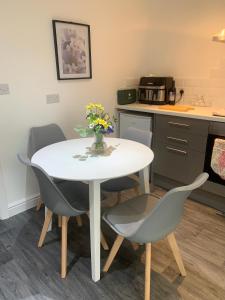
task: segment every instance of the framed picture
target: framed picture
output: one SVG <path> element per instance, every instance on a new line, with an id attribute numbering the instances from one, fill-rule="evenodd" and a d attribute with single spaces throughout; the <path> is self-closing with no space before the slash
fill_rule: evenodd
<path id="1" fill-rule="evenodd" d="M 57 72 L 57 76 L 58 80 L 66 80 L 77 79 L 92 78 L 91 54 L 90 35 L 90 26 L 85 24 L 76 23 L 57 20 L 52 21 L 53 26 L 53 30 L 55 49 L 56 62 Z"/>

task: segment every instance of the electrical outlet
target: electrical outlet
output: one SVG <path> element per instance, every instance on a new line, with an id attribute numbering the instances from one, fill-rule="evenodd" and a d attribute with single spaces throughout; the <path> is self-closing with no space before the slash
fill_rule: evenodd
<path id="1" fill-rule="evenodd" d="M 7 84 L 0 84 L 0 95 L 6 95 L 10 93 L 9 89 L 9 85 Z"/>
<path id="2" fill-rule="evenodd" d="M 49 94 L 47 95 L 46 96 L 46 103 L 49 104 L 56 103 L 60 102 L 59 94 Z"/>

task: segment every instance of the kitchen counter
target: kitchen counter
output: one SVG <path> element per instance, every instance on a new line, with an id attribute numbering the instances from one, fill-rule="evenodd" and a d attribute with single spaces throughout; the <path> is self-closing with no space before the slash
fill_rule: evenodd
<path id="1" fill-rule="evenodd" d="M 206 153 L 211 153 L 212 149 L 212 144 L 207 142 L 209 137 L 215 135 L 224 136 L 225 132 L 225 117 L 219 116 L 214 116 L 213 112 L 225 114 L 225 109 L 216 107 L 202 107 L 182 105 L 177 105 L 166 108 L 162 106 L 137 103 L 125 105 L 116 105 L 117 111 L 130 111 L 137 115 L 138 113 L 151 114 L 154 116 L 153 125 L 153 141 L 152 148 L 155 154 L 154 161 L 152 165 L 152 173 L 151 177 L 155 184 L 169 190 L 177 186 L 192 182 L 197 175 L 204 171 L 210 171 L 210 163 L 207 159 Z M 193 199 L 222 211 L 225 211 L 225 185 L 211 179 L 206 182 L 202 188 L 194 192 L 191 197 Z M 138 124 L 136 118 L 130 118 L 123 120 L 123 130 L 127 127 L 131 126 L 138 126 L 145 131 L 141 116 Z M 187 109 L 191 108 L 191 110 L 185 112 L 181 111 L 177 111 L 169 110 L 172 108 L 183 109 Z M 187 120 L 180 120 L 181 117 Z M 150 127 L 147 123 L 148 129 Z"/>
<path id="2" fill-rule="evenodd" d="M 152 113 L 166 115 L 178 116 L 182 117 L 198 119 L 206 120 L 211 121 L 224 122 L 225 124 L 225 117 L 215 116 L 213 116 L 213 112 L 218 111 L 216 112 L 221 111 L 225 112 L 225 109 L 221 109 L 213 107 L 201 107 L 193 106 L 194 109 L 187 112 L 174 111 L 168 110 L 159 109 L 158 105 L 152 105 L 137 103 L 131 103 L 133 104 L 123 105 L 117 105 L 116 108 L 126 110 L 139 112 Z M 163 106 L 159 106 L 162 108 L 163 108 Z"/>

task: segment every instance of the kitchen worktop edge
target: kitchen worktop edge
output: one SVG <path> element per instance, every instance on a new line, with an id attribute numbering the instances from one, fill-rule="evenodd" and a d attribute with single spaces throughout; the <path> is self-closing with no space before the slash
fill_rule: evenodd
<path id="1" fill-rule="evenodd" d="M 194 109 L 190 111 L 186 112 L 174 111 L 160 109 L 159 110 L 158 105 L 152 105 L 137 103 L 131 103 L 133 104 L 121 105 L 116 105 L 117 109 L 133 111 L 139 112 L 152 113 L 166 115 L 176 116 L 190 118 L 206 120 L 211 121 L 224 122 L 225 124 L 225 117 L 216 116 L 212 115 L 213 112 L 219 110 L 219 108 L 213 107 L 193 107 Z"/>

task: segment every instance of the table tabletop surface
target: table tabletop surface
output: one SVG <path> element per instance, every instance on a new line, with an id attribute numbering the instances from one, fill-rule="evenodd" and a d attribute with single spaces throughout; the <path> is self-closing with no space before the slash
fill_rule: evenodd
<path id="1" fill-rule="evenodd" d="M 115 138 L 105 138 L 104 141 L 106 142 L 107 148 L 104 154 L 95 155 L 89 150 L 94 141 L 94 138 L 82 138 L 80 139 L 73 139 L 53 144 L 43 148 L 35 153 L 32 158 L 32 163 L 33 163 L 43 168 L 51 177 L 68 180 L 77 181 L 105 180 L 120 177 L 131 174 L 143 169 L 151 163 L 154 157 L 154 155 L 151 149 L 144 145 L 130 140 Z"/>

